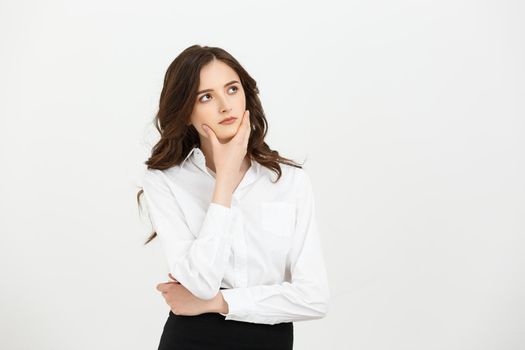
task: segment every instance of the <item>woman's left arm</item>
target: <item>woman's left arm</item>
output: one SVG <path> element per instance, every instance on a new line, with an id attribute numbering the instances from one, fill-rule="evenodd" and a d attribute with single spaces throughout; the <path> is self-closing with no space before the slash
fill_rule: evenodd
<path id="1" fill-rule="evenodd" d="M 304 170 L 298 172 L 300 181 L 297 205 L 297 221 L 290 256 L 290 263 L 291 281 L 268 285 L 259 285 L 221 290 L 223 297 L 228 305 L 229 311 L 223 314 L 227 320 L 233 320 L 257 323 L 270 324 L 317 319 L 327 315 L 330 296 L 329 285 L 322 246 L 316 216 L 314 194 L 308 174 Z"/>

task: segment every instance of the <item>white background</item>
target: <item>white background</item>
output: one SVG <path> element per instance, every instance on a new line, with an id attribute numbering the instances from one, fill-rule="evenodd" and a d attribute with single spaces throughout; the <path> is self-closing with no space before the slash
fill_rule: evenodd
<path id="1" fill-rule="evenodd" d="M 302 162 L 312 177 L 332 293 L 329 315 L 320 320 L 295 323 L 295 349 L 448 349 L 525 349 L 525 125 L 524 118 L 525 6 L 520 1 L 332 1 L 312 2 L 194 1 L 8 1 L 0 3 L 0 158 L 1 163 L 0 308 L 0 349 L 156 349 L 169 308 L 154 286 L 169 279 L 158 239 L 144 246 L 150 230 L 140 218 L 135 201 L 146 159 L 157 136 L 152 126 L 167 65 L 186 47 L 197 44 L 222 47 L 234 55 L 257 81 L 270 127 L 267 143 L 283 155 Z"/>

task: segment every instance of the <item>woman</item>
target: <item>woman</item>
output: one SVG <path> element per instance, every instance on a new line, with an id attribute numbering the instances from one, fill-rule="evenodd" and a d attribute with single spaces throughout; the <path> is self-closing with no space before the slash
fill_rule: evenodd
<path id="1" fill-rule="evenodd" d="M 154 231 L 146 243 L 158 235 L 168 264 L 170 281 L 157 286 L 171 309 L 160 340 L 159 349 L 293 349 L 293 322 L 322 318 L 327 314 L 329 295 L 328 283 L 315 213 L 313 190 L 309 177 L 301 166 L 271 150 L 264 140 L 267 130 L 267 123 L 259 97 L 256 82 L 230 54 L 220 48 L 195 45 L 183 51 L 172 63 L 166 72 L 155 122 L 161 138 L 152 150 L 143 179 L 143 187 L 136 197 L 138 201 L 142 192 Z"/>

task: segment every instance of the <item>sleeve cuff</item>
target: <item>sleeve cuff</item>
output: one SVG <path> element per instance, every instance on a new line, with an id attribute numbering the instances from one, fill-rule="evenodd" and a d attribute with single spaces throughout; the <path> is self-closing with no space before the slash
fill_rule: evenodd
<path id="1" fill-rule="evenodd" d="M 233 320 L 246 318 L 252 310 L 253 300 L 251 294 L 247 288 L 234 288 L 230 289 L 225 289 L 221 290 L 223 297 L 227 303 L 229 311 L 227 314 L 221 313 L 222 315 L 226 316 L 226 319 L 233 319 Z"/>
<path id="2" fill-rule="evenodd" d="M 230 228 L 230 225 L 233 214 L 232 208 L 217 203 L 211 202 L 209 206 L 200 232 L 199 239 L 203 239 L 215 237 L 218 233 L 222 236 L 228 237 L 233 236 L 233 232 Z M 221 232 L 217 232 L 219 228 Z"/>

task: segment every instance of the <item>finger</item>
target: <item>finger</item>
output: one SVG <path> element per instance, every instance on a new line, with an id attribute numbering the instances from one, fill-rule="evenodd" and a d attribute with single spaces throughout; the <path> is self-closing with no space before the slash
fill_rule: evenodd
<path id="1" fill-rule="evenodd" d="M 250 112 L 248 109 L 246 112 L 246 118 L 244 126 L 243 124 L 244 129 L 243 138 L 244 144 L 247 145 L 248 143 L 249 138 L 251 130 Z"/>
<path id="2" fill-rule="evenodd" d="M 169 275 L 169 277 L 175 281 L 177 282 L 177 281 L 170 272 Z"/>
<path id="3" fill-rule="evenodd" d="M 165 282 L 167 283 L 162 283 L 158 284 L 156 289 L 164 294 L 165 293 L 167 293 L 171 288 L 171 284 L 175 284 L 175 282 Z"/>
<path id="4" fill-rule="evenodd" d="M 246 110 L 243 115 L 243 117 L 237 133 L 234 137 L 235 138 L 242 142 L 246 143 L 246 135 L 249 131 L 250 125 L 249 114 L 249 110 Z"/>
<path id="5" fill-rule="evenodd" d="M 211 128 L 205 124 L 202 124 L 202 127 L 208 137 L 213 145 L 215 146 L 216 145 L 219 143 L 218 139 L 215 133 L 212 128 Z"/>
<path id="6" fill-rule="evenodd" d="M 248 112 L 247 129 L 247 137 L 248 139 L 250 135 L 252 130 L 251 119 L 251 114 L 249 110 Z"/>

